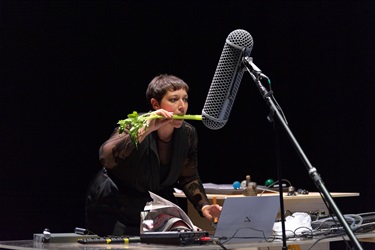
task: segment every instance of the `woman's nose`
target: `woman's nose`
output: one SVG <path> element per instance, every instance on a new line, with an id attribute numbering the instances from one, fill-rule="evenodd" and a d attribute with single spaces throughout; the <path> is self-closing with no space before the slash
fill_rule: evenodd
<path id="1" fill-rule="evenodd" d="M 179 106 L 177 107 L 181 110 L 184 110 L 186 105 L 187 104 L 183 101 L 185 100 L 180 100 L 179 102 Z"/>

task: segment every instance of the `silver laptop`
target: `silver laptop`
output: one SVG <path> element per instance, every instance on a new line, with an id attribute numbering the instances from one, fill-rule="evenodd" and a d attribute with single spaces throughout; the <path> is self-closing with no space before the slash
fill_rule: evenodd
<path id="1" fill-rule="evenodd" d="M 259 242 L 268 240 L 272 234 L 275 221 L 280 207 L 279 196 L 245 196 L 243 197 L 227 197 L 224 201 L 221 212 L 214 234 L 214 238 L 219 239 L 221 243 L 257 242 Z"/>

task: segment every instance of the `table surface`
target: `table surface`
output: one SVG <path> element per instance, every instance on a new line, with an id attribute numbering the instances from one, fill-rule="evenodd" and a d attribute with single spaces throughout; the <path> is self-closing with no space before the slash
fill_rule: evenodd
<path id="1" fill-rule="evenodd" d="M 322 195 L 318 192 L 310 192 L 307 194 L 300 194 L 289 196 L 285 193 L 283 194 L 283 198 L 286 199 L 291 200 L 298 199 L 321 199 Z M 355 192 L 332 192 L 330 194 L 332 198 L 347 197 L 355 197 L 360 195 L 359 193 Z M 241 194 L 207 194 L 207 198 L 211 199 L 216 196 L 216 199 L 224 199 L 227 197 L 243 197 L 243 195 Z M 256 196 L 279 196 L 279 193 L 263 193 L 264 194 L 259 194 Z M 174 193 L 175 197 L 181 198 L 185 198 L 186 196 L 182 193 Z"/>
<path id="2" fill-rule="evenodd" d="M 80 244 L 75 242 L 63 243 L 41 243 L 30 240 L 19 240 L 15 241 L 0 241 L 0 249 L 16 249 L 20 250 L 33 249 L 47 249 L 51 250 L 56 249 L 82 249 L 92 250 L 107 249 L 144 249 L 148 250 L 153 249 L 157 250 L 162 249 L 180 249 L 189 250 L 202 249 L 202 245 L 194 245 L 182 246 L 159 244 L 134 243 L 124 244 Z M 247 249 L 257 247 L 282 247 L 283 245 L 282 241 L 275 241 L 271 242 L 259 242 L 241 243 L 225 244 L 226 249 Z M 319 239 L 319 243 L 336 241 L 349 240 L 347 236 L 335 236 L 337 237 L 309 239 L 299 240 L 299 239 L 287 241 L 287 245 L 310 245 L 315 243 Z M 375 237 L 375 231 L 363 234 L 355 234 L 359 241 L 366 241 L 366 239 Z M 209 243 L 204 245 L 204 249 L 223 249 L 219 245 Z"/>

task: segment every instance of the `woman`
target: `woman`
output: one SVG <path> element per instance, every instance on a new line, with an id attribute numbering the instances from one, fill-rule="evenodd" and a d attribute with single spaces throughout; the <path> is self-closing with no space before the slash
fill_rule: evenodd
<path id="1" fill-rule="evenodd" d="M 163 74 L 156 77 L 150 82 L 146 91 L 146 97 L 150 104 L 153 112 L 165 118 L 150 120 L 147 125 L 138 130 L 138 146 L 132 141 L 127 129 L 124 133 L 120 133 L 116 127 L 110 138 L 100 146 L 99 155 L 103 169 L 95 178 L 89 190 L 86 202 L 86 225 L 89 230 L 99 235 L 138 235 L 140 231 L 140 214 L 147 202 L 151 200 L 149 193 L 150 191 L 177 204 L 177 199 L 173 196 L 174 187 L 179 187 L 201 215 L 211 221 L 220 214 L 221 206 L 215 204 L 211 205 L 206 195 L 198 173 L 197 152 L 197 146 L 198 140 L 195 128 L 184 120 L 171 119 L 173 115 L 183 115 L 187 113 L 188 107 L 188 96 L 189 86 L 181 79 L 172 75 Z"/>

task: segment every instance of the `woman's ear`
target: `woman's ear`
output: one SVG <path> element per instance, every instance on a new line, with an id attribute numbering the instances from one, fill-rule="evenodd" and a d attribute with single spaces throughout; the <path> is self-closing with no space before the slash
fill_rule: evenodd
<path id="1" fill-rule="evenodd" d="M 151 102 L 150 100 L 151 104 L 151 106 L 152 106 L 154 110 L 160 109 L 160 107 L 159 103 L 155 98 L 151 98 Z"/>

